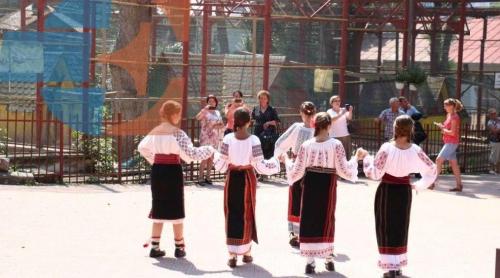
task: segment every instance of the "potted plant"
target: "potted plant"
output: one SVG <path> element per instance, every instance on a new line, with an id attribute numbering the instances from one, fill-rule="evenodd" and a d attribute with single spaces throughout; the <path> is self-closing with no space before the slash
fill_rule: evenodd
<path id="1" fill-rule="evenodd" d="M 409 69 L 408 70 L 408 77 L 407 82 L 408 82 L 410 86 L 410 90 L 415 91 L 417 90 L 416 86 L 421 84 L 425 82 L 427 77 L 425 71 L 421 68 L 417 66 L 414 66 Z"/>
<path id="2" fill-rule="evenodd" d="M 408 79 L 408 72 L 405 68 L 404 70 L 397 72 L 395 79 L 395 83 L 396 89 L 400 90 L 404 88 L 404 86 Z"/>

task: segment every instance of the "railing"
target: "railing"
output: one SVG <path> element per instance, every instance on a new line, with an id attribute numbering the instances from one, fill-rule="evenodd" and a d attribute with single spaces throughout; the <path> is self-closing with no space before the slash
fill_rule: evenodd
<path id="1" fill-rule="evenodd" d="M 0 139 L 1 145 L 0 152 L 11 160 L 11 170 L 32 172 L 38 182 L 95 183 L 145 183 L 149 177 L 150 165 L 137 153 L 137 145 L 144 135 L 121 135 L 119 128 L 129 121 L 123 120 L 119 114 L 102 122 L 101 135 L 97 136 L 88 136 L 68 128 L 76 123 L 65 124 L 50 116 L 37 122 L 31 113 L 18 113 L 13 116 L 0 118 Z M 482 127 L 478 128 L 465 124 L 462 128 L 461 141 L 458 155 L 459 163 L 464 173 L 484 172 L 488 170 L 489 146 L 487 140 L 487 131 Z M 383 128 L 372 120 L 359 120 L 353 122 L 354 129 L 353 138 L 353 147 L 362 147 L 374 154 L 383 142 Z M 420 145 L 433 160 L 442 148 L 441 131 L 434 126 L 424 126 L 429 138 Z M 200 124 L 195 119 L 187 119 L 182 122 L 183 128 L 197 146 L 198 143 Z M 185 181 L 196 181 L 198 177 L 198 163 L 184 164 Z M 301 119 L 296 115 L 281 116 L 282 121 L 277 131 L 282 132 L 294 122 Z M 212 169 L 212 179 L 222 179 L 223 175 Z M 129 134 L 134 134 L 133 127 L 128 126 Z M 158 122 L 152 120 L 148 126 L 154 126 Z M 144 131 L 144 126 L 139 126 L 136 131 Z M 284 176 L 283 172 L 277 176 Z"/>

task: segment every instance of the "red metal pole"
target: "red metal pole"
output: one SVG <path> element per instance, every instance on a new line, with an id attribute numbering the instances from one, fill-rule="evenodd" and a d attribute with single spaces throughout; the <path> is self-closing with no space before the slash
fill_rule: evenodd
<path id="1" fill-rule="evenodd" d="M 96 64 L 94 58 L 95 60 L 96 54 L 96 29 L 92 29 L 90 30 L 91 34 L 91 47 L 90 52 L 91 57 L 90 68 L 90 79 L 91 81 L 95 81 Z"/>
<path id="2" fill-rule="evenodd" d="M 481 125 L 482 99 L 483 87 L 484 75 L 483 70 L 484 72 L 484 59 L 485 45 L 487 37 L 487 24 L 488 20 L 485 16 L 483 19 L 483 31 L 480 49 L 480 53 L 479 74 L 479 79 L 480 85 L 478 89 L 477 111 L 477 114 L 476 129 L 479 130 Z"/>
<path id="3" fill-rule="evenodd" d="M 41 146 L 42 119 L 43 115 L 42 110 L 42 89 L 44 84 L 43 79 L 44 81 L 43 72 L 38 74 L 37 73 L 36 96 L 36 125 L 37 129 L 36 134 L 37 132 L 36 139 L 36 145 L 39 149 Z M 38 39 L 43 41 L 43 33 L 45 29 L 44 25 L 45 21 L 44 10 L 45 10 L 46 0 L 37 0 L 37 23 Z"/>
<path id="4" fill-rule="evenodd" d="M 24 30 L 26 26 L 26 3 L 27 5 L 26 1 L 28 0 L 21 0 L 20 3 L 20 27 L 21 31 L 25 31 Z"/>
<path id="5" fill-rule="evenodd" d="M 456 98 L 459 99 L 461 98 L 461 91 L 462 75 L 463 55 L 464 35 L 464 31 L 466 16 L 465 18 L 466 6 L 466 0 L 461 0 L 460 14 L 459 37 L 458 54 L 457 69 L 456 90 Z"/>
<path id="6" fill-rule="evenodd" d="M 348 23 L 350 0 L 342 0 L 342 13 L 341 34 L 340 56 L 339 85 L 339 95 L 341 100 L 345 101 L 345 77 L 347 61 L 348 43 Z"/>
<path id="7" fill-rule="evenodd" d="M 204 98 L 207 94 L 207 62 L 208 54 L 210 50 L 210 34 L 211 26 L 209 20 L 209 16 L 211 12 L 211 5 L 205 1 L 203 8 L 202 30 L 203 34 L 202 39 L 202 45 L 201 68 L 201 73 L 200 96 Z"/>
<path id="8" fill-rule="evenodd" d="M 263 59 L 263 82 L 262 87 L 264 90 L 268 90 L 270 85 L 269 75 L 270 51 L 271 53 L 272 41 L 271 35 L 272 29 L 271 15 L 272 9 L 272 0 L 265 0 L 264 5 L 264 26 Z"/>
<path id="9" fill-rule="evenodd" d="M 408 66 L 409 55 L 408 42 L 408 28 L 409 6 L 409 0 L 405 0 L 405 8 L 404 25 L 403 30 L 405 30 L 403 33 L 403 44 L 402 63 L 402 67 L 405 68 Z"/>
<path id="10" fill-rule="evenodd" d="M 64 171 L 64 125 L 63 121 L 59 120 L 58 123 L 59 121 L 59 177 L 60 183 L 63 183 Z"/>
<path id="11" fill-rule="evenodd" d="M 119 113 L 117 115 L 118 130 L 117 139 L 117 152 L 118 172 L 118 182 L 121 183 L 122 183 L 122 136 L 120 128 L 122 125 L 122 115 L 123 114 Z"/>
<path id="12" fill-rule="evenodd" d="M 188 95 L 189 89 L 188 91 L 189 77 L 189 53 L 190 41 L 189 37 L 190 29 L 190 13 L 189 9 L 190 5 L 190 1 L 185 0 L 185 10 L 183 14 L 183 33 L 182 40 L 183 49 L 182 53 L 183 69 L 182 73 L 183 79 L 183 84 L 182 107 L 182 113 L 184 119 L 187 114 L 187 103 Z"/>
<path id="13" fill-rule="evenodd" d="M 157 61 L 157 28 L 158 22 L 156 18 L 152 18 L 151 45 L 151 53 L 152 57 L 151 57 L 150 61 Z"/>

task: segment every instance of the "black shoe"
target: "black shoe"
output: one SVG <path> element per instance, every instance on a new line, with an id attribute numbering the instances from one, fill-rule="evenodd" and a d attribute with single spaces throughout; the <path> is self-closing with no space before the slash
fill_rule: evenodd
<path id="1" fill-rule="evenodd" d="M 204 180 L 206 184 L 213 185 L 213 184 L 212 180 L 206 178 L 205 180 Z"/>
<path id="2" fill-rule="evenodd" d="M 235 257 L 230 259 L 229 259 L 227 264 L 229 264 L 227 265 L 231 268 L 235 268 L 237 265 L 237 258 Z"/>
<path id="3" fill-rule="evenodd" d="M 244 255 L 242 259 L 243 262 L 246 263 L 252 263 L 253 261 L 253 257 L 250 255 Z"/>
<path id="4" fill-rule="evenodd" d="M 315 272 L 315 266 L 312 264 L 307 264 L 305 269 L 305 273 L 308 274 L 314 274 Z"/>
<path id="5" fill-rule="evenodd" d="M 325 266 L 326 270 L 331 271 L 335 271 L 334 261 L 333 263 L 333 261 L 329 261 L 325 263 Z"/>
<path id="6" fill-rule="evenodd" d="M 182 258 L 186 256 L 186 253 L 184 247 L 185 249 L 185 245 L 183 244 L 175 244 L 175 249 L 174 256 L 177 258 Z"/>
<path id="7" fill-rule="evenodd" d="M 295 236 L 291 238 L 289 242 L 290 245 L 294 248 L 298 248 L 300 245 L 300 243 L 297 236 Z"/>
<path id="8" fill-rule="evenodd" d="M 197 182 L 199 184 L 197 185 L 204 186 L 206 185 L 204 180 L 200 180 Z"/>
<path id="9" fill-rule="evenodd" d="M 383 278 L 396 278 L 397 272 L 398 271 L 390 271 L 388 272 L 387 272 L 383 274 Z"/>
<path id="10" fill-rule="evenodd" d="M 165 251 L 158 249 L 154 249 L 153 247 L 150 251 L 149 257 L 150 256 L 152 258 L 164 257 L 166 255 Z"/>

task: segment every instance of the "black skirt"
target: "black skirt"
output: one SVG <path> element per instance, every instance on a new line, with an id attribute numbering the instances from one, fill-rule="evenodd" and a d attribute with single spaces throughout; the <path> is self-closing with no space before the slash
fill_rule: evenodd
<path id="1" fill-rule="evenodd" d="M 302 186 L 303 179 L 299 179 L 301 180 L 296 181 L 293 185 L 289 187 L 289 193 L 288 214 L 288 221 L 290 222 L 299 223 L 300 221 L 300 214 L 302 198 Z"/>
<path id="2" fill-rule="evenodd" d="M 185 218 L 184 199 L 184 185 L 182 168 L 180 164 L 153 164 L 151 174 L 152 207 L 149 218 L 162 222 L 181 222 Z"/>
<path id="3" fill-rule="evenodd" d="M 229 169 L 226 179 L 224 191 L 224 208 L 226 224 L 226 228 L 227 244 L 235 246 L 245 245 L 252 241 L 258 242 L 256 225 L 255 220 L 256 190 L 256 179 L 254 171 L 252 167 L 242 167 L 234 169 Z"/>
<path id="4" fill-rule="evenodd" d="M 407 252 L 408 232 L 410 220 L 410 215 L 412 199 L 412 193 L 410 184 L 397 184 L 382 182 L 377 189 L 374 208 L 375 212 L 376 230 L 377 241 L 380 254 L 389 255 L 400 255 Z"/>
<path id="5" fill-rule="evenodd" d="M 304 177 L 304 185 L 302 195 L 302 205 L 300 219 L 300 235 L 299 235 L 301 255 L 308 257 L 320 257 L 324 258 L 333 254 L 333 247 L 335 227 L 336 192 L 337 186 L 335 169 L 312 169 L 308 168 Z"/>

